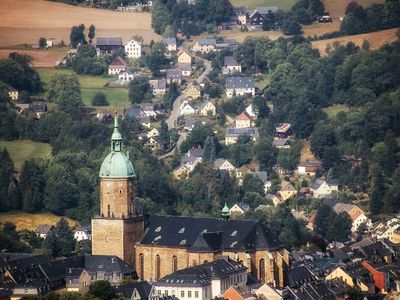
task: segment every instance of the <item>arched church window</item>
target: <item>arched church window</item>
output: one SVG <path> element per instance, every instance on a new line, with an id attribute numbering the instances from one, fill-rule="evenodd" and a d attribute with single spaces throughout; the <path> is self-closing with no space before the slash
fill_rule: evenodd
<path id="1" fill-rule="evenodd" d="M 177 266 L 178 260 L 177 262 L 177 257 L 174 255 L 172 258 L 172 272 L 178 271 L 177 270 Z"/>
<path id="2" fill-rule="evenodd" d="M 259 278 L 261 282 L 265 282 L 265 259 L 261 259 L 259 263 Z"/>
<path id="3" fill-rule="evenodd" d="M 110 217 L 111 213 L 111 209 L 109 203 L 107 206 L 107 216 Z"/>
<path id="4" fill-rule="evenodd" d="M 144 280 L 144 256 L 142 252 L 140 255 L 139 253 L 139 278 L 142 280 Z"/>
<path id="5" fill-rule="evenodd" d="M 155 280 L 157 281 L 159 280 L 161 275 L 160 274 L 160 257 L 157 253 L 155 261 Z"/>

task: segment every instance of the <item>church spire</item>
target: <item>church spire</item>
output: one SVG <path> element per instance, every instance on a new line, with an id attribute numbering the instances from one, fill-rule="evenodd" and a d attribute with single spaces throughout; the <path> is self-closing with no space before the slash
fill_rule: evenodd
<path id="1" fill-rule="evenodd" d="M 120 152 L 122 149 L 122 137 L 119 131 L 118 126 L 118 116 L 116 111 L 115 110 L 114 123 L 114 130 L 111 139 L 111 151 L 116 152 Z"/>

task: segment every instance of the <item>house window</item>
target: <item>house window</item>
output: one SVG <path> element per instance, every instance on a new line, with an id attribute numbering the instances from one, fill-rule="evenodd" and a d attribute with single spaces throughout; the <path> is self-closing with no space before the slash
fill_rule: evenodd
<path id="1" fill-rule="evenodd" d="M 192 296 L 192 292 L 190 291 L 188 291 L 188 298 L 191 298 Z"/>
<path id="2" fill-rule="evenodd" d="M 178 260 L 177 262 L 177 257 L 174 255 L 172 258 L 172 272 L 178 271 L 177 270 L 177 266 Z"/>
<path id="3" fill-rule="evenodd" d="M 197 291 L 195 291 L 195 298 L 199 298 L 199 292 Z"/>
<path id="4" fill-rule="evenodd" d="M 261 259 L 259 263 L 259 278 L 261 282 L 265 282 L 265 260 L 263 259 Z"/>
<path id="5" fill-rule="evenodd" d="M 160 278 L 160 257 L 157 253 L 155 261 L 155 272 L 156 270 L 155 277 L 156 280 L 157 282 Z"/>
<path id="6" fill-rule="evenodd" d="M 144 280 L 144 255 L 141 253 L 139 256 L 139 276 L 141 280 Z"/>

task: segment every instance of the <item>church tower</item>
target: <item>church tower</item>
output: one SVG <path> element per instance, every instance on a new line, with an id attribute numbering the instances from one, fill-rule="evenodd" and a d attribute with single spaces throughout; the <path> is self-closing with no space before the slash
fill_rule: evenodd
<path id="1" fill-rule="evenodd" d="M 100 214 L 92 218 L 92 254 L 97 255 L 115 255 L 130 264 L 134 264 L 134 245 L 142 235 L 144 231 L 144 221 L 143 216 L 137 216 L 135 207 L 134 196 L 134 188 L 136 175 L 132 164 L 128 157 L 122 151 L 122 137 L 118 129 L 118 118 L 115 114 L 114 121 L 114 130 L 111 139 L 111 151 L 104 160 L 99 173 L 100 181 Z"/>

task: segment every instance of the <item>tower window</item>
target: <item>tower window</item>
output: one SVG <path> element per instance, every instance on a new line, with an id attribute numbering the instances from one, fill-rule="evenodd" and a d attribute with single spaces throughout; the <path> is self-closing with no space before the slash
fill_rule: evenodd
<path id="1" fill-rule="evenodd" d="M 110 217 L 111 211 L 110 205 L 108 203 L 107 208 L 107 216 Z"/>
<path id="2" fill-rule="evenodd" d="M 158 281 L 159 280 L 161 275 L 160 272 L 160 257 L 157 253 L 156 257 L 155 262 L 156 267 L 155 265 L 155 270 L 156 268 L 155 272 L 156 270 L 155 275 L 155 279 Z"/>
<path id="3" fill-rule="evenodd" d="M 122 188 L 121 190 L 120 188 L 119 193 L 122 194 L 123 192 Z"/>

